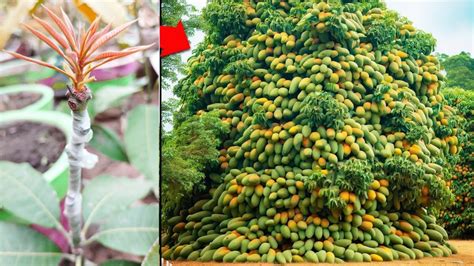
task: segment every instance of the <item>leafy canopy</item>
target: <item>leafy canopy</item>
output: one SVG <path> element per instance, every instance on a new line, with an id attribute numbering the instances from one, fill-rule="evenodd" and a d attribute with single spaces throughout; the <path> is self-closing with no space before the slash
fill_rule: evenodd
<path id="1" fill-rule="evenodd" d="M 447 86 L 450 87 L 459 87 L 463 88 L 467 90 L 474 90 L 474 58 L 472 58 L 470 53 L 466 52 L 461 52 L 460 54 L 452 56 L 448 56 L 444 54 L 439 55 L 441 65 L 447 73 L 447 79 L 448 77 Z"/>
<path id="2" fill-rule="evenodd" d="M 305 97 L 302 103 L 301 113 L 307 119 L 308 123 L 312 128 L 316 128 L 321 125 L 337 129 L 341 128 L 344 124 L 343 120 L 349 116 L 348 112 L 344 105 L 333 98 L 332 94 L 325 92 L 314 92 Z"/>
<path id="3" fill-rule="evenodd" d="M 217 113 L 212 112 L 191 117 L 176 127 L 171 134 L 165 137 L 163 141 L 162 152 L 162 195 L 164 204 L 163 208 L 164 212 L 172 212 L 175 208 L 179 208 L 181 203 L 192 195 L 194 191 L 199 191 L 205 189 L 205 182 L 206 172 L 218 165 L 219 147 L 223 138 L 229 131 L 229 127 L 221 121 Z"/>
<path id="4" fill-rule="evenodd" d="M 161 3 L 161 24 L 164 25 L 175 26 L 181 19 L 188 37 L 193 36 L 197 29 L 201 29 L 201 20 L 197 14 L 196 9 L 192 4 L 188 4 L 186 0 L 163 0 Z M 184 72 L 185 68 L 180 54 L 175 54 L 168 56 L 161 59 L 162 88 L 166 89 L 170 89 L 172 84 L 178 80 L 178 74 Z"/>
<path id="5" fill-rule="evenodd" d="M 205 26 L 211 40 L 217 43 L 222 41 L 226 37 L 233 34 L 243 37 L 250 31 L 245 25 L 247 17 L 244 7 L 239 3 L 233 0 L 217 0 L 207 5 L 203 12 L 203 17 L 206 22 Z"/>

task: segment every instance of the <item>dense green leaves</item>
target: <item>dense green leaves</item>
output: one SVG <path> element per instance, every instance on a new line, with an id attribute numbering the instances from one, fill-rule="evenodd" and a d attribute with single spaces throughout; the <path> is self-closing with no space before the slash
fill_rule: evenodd
<path id="1" fill-rule="evenodd" d="M 250 64 L 245 61 L 239 60 L 240 61 L 235 61 L 230 63 L 224 68 L 224 72 L 227 73 L 234 75 L 239 79 L 250 77 L 253 75 L 253 69 L 250 65 Z"/>
<path id="2" fill-rule="evenodd" d="M 58 247 L 54 243 L 44 236 L 28 227 L 4 222 L 0 222 L 0 265 L 19 265 L 23 266 L 50 265 L 58 265 L 63 257 L 63 255 Z"/>
<path id="3" fill-rule="evenodd" d="M 439 223 L 445 227 L 449 234 L 455 237 L 466 238 L 470 238 L 474 237 L 474 190 L 472 186 L 472 181 L 474 178 L 474 171 L 473 167 L 474 163 L 474 130 L 474 91 L 457 87 L 455 88 L 447 88 L 443 90 L 444 97 L 449 104 L 455 107 L 463 114 L 465 121 L 464 126 L 465 134 L 461 139 L 463 145 L 460 157 L 460 161 L 449 174 L 447 181 L 455 197 L 453 204 L 448 208 L 440 213 L 440 218 Z M 456 61 L 461 60 L 460 56 L 454 56 L 445 61 L 445 62 L 452 58 L 457 57 Z M 452 73 L 449 71 L 448 76 Z"/>
<path id="4" fill-rule="evenodd" d="M 196 8 L 185 0 L 164 0 L 160 1 L 161 9 L 161 24 L 166 25 L 172 26 L 177 24 L 180 20 L 183 21 L 188 36 L 193 33 L 200 24 L 200 21 L 197 16 Z"/>
<path id="5" fill-rule="evenodd" d="M 211 40 L 214 42 L 220 42 L 227 36 L 232 34 L 243 37 L 247 35 L 249 31 L 245 24 L 247 17 L 244 7 L 239 3 L 233 0 L 216 0 L 207 5 L 203 13 L 203 17 L 206 22 L 206 27 L 210 35 Z"/>
<path id="6" fill-rule="evenodd" d="M 392 16 L 390 17 L 385 17 L 379 20 L 374 20 L 370 25 L 367 31 L 367 37 L 370 42 L 376 47 L 382 50 L 391 50 L 391 45 L 397 34 L 397 28 L 395 24 L 396 18 Z"/>
<path id="7" fill-rule="evenodd" d="M 338 165 L 334 171 L 328 175 L 322 174 L 321 171 L 314 171 L 312 175 L 307 177 L 303 178 L 307 191 L 312 191 L 317 188 L 321 188 L 321 194 L 324 198 L 325 205 L 331 209 L 343 208 L 347 204 L 339 197 L 339 193 L 344 190 L 347 191 L 352 191 L 362 198 L 366 198 L 367 190 L 374 179 L 372 164 L 365 160 L 361 160 L 352 158 Z"/>
<path id="8" fill-rule="evenodd" d="M 173 90 L 174 94 L 178 96 L 181 100 L 181 102 L 185 102 L 186 104 L 185 108 L 183 108 L 180 111 L 184 112 L 188 118 L 194 111 L 198 110 L 199 106 L 197 106 L 198 100 L 199 102 L 198 92 L 198 88 L 194 85 L 192 84 L 191 80 L 188 75 L 188 78 L 187 78 L 180 80 Z"/>
<path id="9" fill-rule="evenodd" d="M 59 223 L 59 201 L 53 189 L 48 184 L 41 174 L 35 170 L 28 164 L 17 164 L 9 162 L 0 162 L 0 205 L 15 215 L 32 223 L 48 227 L 62 227 Z"/>
<path id="10" fill-rule="evenodd" d="M 390 190 L 398 193 L 399 200 L 403 203 L 404 208 L 408 210 L 417 208 L 419 203 L 416 200 L 420 198 L 421 192 L 423 187 L 426 186 L 430 188 L 431 193 L 436 194 L 436 197 L 431 198 L 431 206 L 435 206 L 437 208 L 446 207 L 450 202 L 452 194 L 446 187 L 443 181 L 439 180 L 439 178 L 426 173 L 424 168 L 420 167 L 408 159 L 401 157 L 393 157 L 386 160 L 384 164 L 384 170 L 390 183 Z"/>
<path id="11" fill-rule="evenodd" d="M 161 88 L 164 90 L 170 90 L 173 88 L 173 84 L 178 81 L 178 74 L 184 73 L 185 69 L 184 65 L 182 61 L 181 54 L 172 54 L 161 59 L 161 73 L 162 77 Z"/>
<path id="12" fill-rule="evenodd" d="M 441 64 L 447 73 L 447 86 L 452 87 L 460 87 L 467 90 L 474 90 L 474 58 L 472 58 L 470 53 L 466 52 L 461 52 L 460 54 L 448 57 L 447 55 L 439 55 Z"/>
<path id="13" fill-rule="evenodd" d="M 409 22 L 407 18 L 401 16 L 397 13 L 389 10 L 385 15 L 370 22 L 366 31 L 367 40 L 380 50 L 384 52 L 389 51 L 394 48 L 400 49 L 404 51 L 413 58 L 417 59 L 424 55 L 424 57 L 432 53 L 436 45 L 436 39 L 429 33 L 418 30 L 412 34 L 404 33 L 403 24 L 407 24 Z"/>
<path id="14" fill-rule="evenodd" d="M 265 34 L 269 29 L 277 32 L 288 32 L 288 33 L 292 32 L 295 26 L 290 17 L 286 16 L 280 12 L 272 5 L 268 2 L 262 2 L 260 7 L 264 10 L 262 13 L 260 18 L 262 21 L 262 23 L 259 23 L 256 27 L 257 30 Z"/>
<path id="15" fill-rule="evenodd" d="M 428 127 L 420 125 L 416 123 L 412 120 L 412 111 L 404 105 L 396 105 L 392 110 L 390 114 L 382 122 L 383 125 L 389 128 L 406 133 L 406 139 L 411 143 L 415 143 L 419 140 L 426 136 L 428 132 Z"/>
<path id="16" fill-rule="evenodd" d="M 423 138 L 422 137 L 427 135 L 428 133 L 428 131 L 426 127 L 411 125 L 413 124 L 407 124 L 409 125 L 406 136 L 406 139 L 412 143 L 417 143 L 415 142 Z"/>
<path id="17" fill-rule="evenodd" d="M 316 128 L 320 125 L 337 129 L 341 128 L 344 124 L 343 119 L 348 117 L 347 108 L 341 103 L 335 100 L 329 93 L 324 92 L 320 93 L 318 92 L 309 94 L 302 102 L 301 114 L 307 119 L 308 123 L 311 127 Z"/>
<path id="18" fill-rule="evenodd" d="M 339 168 L 336 173 L 336 177 L 335 184 L 343 189 L 355 192 L 358 196 L 364 197 L 370 185 L 374 179 L 374 177 L 371 165 L 367 160 L 350 159 L 345 162 Z"/>
<path id="19" fill-rule="evenodd" d="M 385 9 L 386 5 L 384 1 L 376 0 L 342 0 L 340 1 L 344 4 L 343 7 L 344 10 L 349 12 L 353 12 L 359 9 L 365 12 L 375 8 Z"/>
<path id="20" fill-rule="evenodd" d="M 174 113 L 179 107 L 179 99 L 175 98 L 171 98 L 165 101 L 162 101 L 161 106 L 161 114 L 160 112 L 162 125 L 162 130 L 165 131 L 170 127 L 173 125 Z"/>
<path id="21" fill-rule="evenodd" d="M 436 39 L 432 35 L 432 34 L 421 31 L 419 31 L 414 34 L 416 35 L 401 40 L 401 47 L 403 47 L 404 51 L 414 58 L 419 58 L 423 55 L 427 55 L 431 54 L 434 50 L 436 45 Z"/>
<path id="22" fill-rule="evenodd" d="M 159 209 L 157 204 L 151 205 L 144 205 L 128 209 L 115 215 L 100 227 L 100 230 L 90 239 L 99 241 L 102 244 L 110 248 L 124 252 L 139 255 L 146 255 L 148 251 L 158 237 L 159 233 Z"/>
<path id="23" fill-rule="evenodd" d="M 466 118 L 470 118 L 472 119 L 474 107 L 474 90 L 470 90 L 457 87 L 447 88 L 443 90 L 443 94 L 445 98 L 449 105 L 456 107 Z"/>
<path id="24" fill-rule="evenodd" d="M 219 153 L 218 148 L 221 143 L 221 138 L 225 136 L 229 131 L 228 126 L 224 125 L 215 113 L 208 113 L 201 116 L 193 116 L 175 128 L 170 136 L 166 137 L 163 142 L 162 153 L 162 194 L 165 204 L 163 207 L 164 212 L 180 207 L 179 204 L 183 198 L 189 197 L 193 190 L 204 189 L 205 170 L 217 166 L 217 160 Z"/>
<path id="25" fill-rule="evenodd" d="M 160 1 L 161 7 L 161 25 L 175 26 L 181 19 L 182 21 L 188 37 L 192 37 L 196 29 L 201 28 L 201 23 L 196 11 L 195 7 L 190 4 L 185 0 L 164 0 Z M 180 54 L 174 54 L 161 59 L 161 71 L 162 81 L 161 85 L 163 89 L 170 89 L 172 84 L 177 81 L 179 73 L 184 73 L 184 65 Z"/>

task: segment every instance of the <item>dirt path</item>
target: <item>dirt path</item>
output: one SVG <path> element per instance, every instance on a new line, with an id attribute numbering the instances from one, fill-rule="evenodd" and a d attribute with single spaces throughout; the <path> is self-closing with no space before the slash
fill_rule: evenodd
<path id="1" fill-rule="evenodd" d="M 391 262 L 380 262 L 375 265 L 444 265 L 474 265 L 474 240 L 453 240 L 448 241 L 455 246 L 458 250 L 458 254 L 449 257 L 433 258 L 426 258 L 419 260 L 393 261 Z M 247 266 L 251 264 L 247 263 L 204 263 L 184 261 L 174 261 L 171 265 L 164 263 L 163 266 L 227 266 L 225 265 L 234 266 Z M 254 263 L 250 265 L 261 266 L 272 266 L 278 264 L 262 263 Z M 286 264 L 288 265 L 307 266 L 314 265 L 316 264 L 304 263 L 293 264 Z M 346 263 L 342 265 L 363 265 L 368 263 Z M 325 263 L 321 264 L 318 263 L 317 265 L 331 265 Z"/>

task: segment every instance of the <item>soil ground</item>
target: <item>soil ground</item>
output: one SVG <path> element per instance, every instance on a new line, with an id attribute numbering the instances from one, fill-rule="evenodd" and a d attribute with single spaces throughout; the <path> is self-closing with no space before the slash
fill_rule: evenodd
<path id="1" fill-rule="evenodd" d="M 433 258 L 425 258 L 418 260 L 412 260 L 371 263 L 375 265 L 474 265 L 474 240 L 450 240 L 449 242 L 455 246 L 458 250 L 458 254 L 453 255 L 449 257 Z M 263 263 L 205 263 L 185 261 L 174 261 L 169 264 L 164 263 L 161 265 L 172 266 L 241 266 L 247 266 L 251 265 L 260 266 L 271 266 L 279 264 Z M 295 263 L 291 264 L 284 264 L 287 265 L 303 266 L 318 265 L 330 265 L 332 264 L 320 263 L 316 264 L 306 263 Z M 345 263 L 341 265 L 365 265 L 369 263 Z"/>
<path id="2" fill-rule="evenodd" d="M 0 112 L 20 109 L 31 104 L 36 102 L 37 101 L 41 98 L 41 94 L 37 93 L 27 92 L 22 92 L 18 93 L 9 93 L 0 95 Z"/>
<path id="3" fill-rule="evenodd" d="M 0 128 L 0 146 L 2 151 L 0 154 L 0 160 L 4 160 L 19 163 L 27 162 L 37 170 L 43 173 L 47 171 L 53 163 L 57 161 L 63 150 L 66 144 L 66 140 L 65 136 L 58 128 L 44 124 L 23 121 L 2 125 Z"/>

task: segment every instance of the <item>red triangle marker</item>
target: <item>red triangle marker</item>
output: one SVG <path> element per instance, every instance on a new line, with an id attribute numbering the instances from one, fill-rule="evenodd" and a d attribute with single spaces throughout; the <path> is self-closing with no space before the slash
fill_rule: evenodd
<path id="1" fill-rule="evenodd" d="M 176 27 L 170 26 L 160 26 L 160 46 L 161 50 L 160 57 L 164 57 L 172 54 L 181 52 L 190 49 L 190 45 L 181 20 L 179 21 Z"/>

